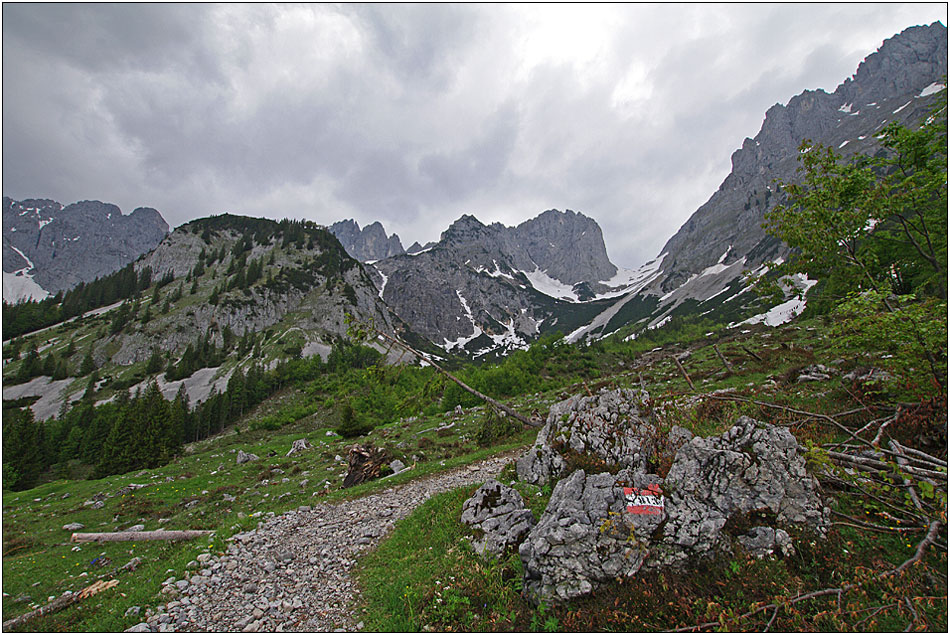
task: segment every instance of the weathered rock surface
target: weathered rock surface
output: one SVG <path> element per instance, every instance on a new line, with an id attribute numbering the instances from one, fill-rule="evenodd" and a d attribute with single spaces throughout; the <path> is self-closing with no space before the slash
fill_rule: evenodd
<path id="1" fill-rule="evenodd" d="M 541 430 L 533 447 L 516 463 L 519 480 L 536 484 L 543 484 L 562 475 L 567 466 L 566 454 L 584 454 L 599 459 L 606 467 L 614 469 L 633 468 L 642 472 L 647 471 L 647 460 L 656 448 L 654 438 L 650 433 L 651 427 L 640 417 L 638 405 L 645 394 L 629 389 L 620 389 L 611 391 L 604 390 L 593 396 L 576 395 L 552 406 L 545 425 Z"/>
<path id="2" fill-rule="evenodd" d="M 707 556 L 725 543 L 728 533 L 744 526 L 766 524 L 777 527 L 800 527 L 822 534 L 827 530 L 830 512 L 819 498 L 817 480 L 807 472 L 804 457 L 799 453 L 797 441 L 787 429 L 764 424 L 747 417 L 740 417 L 736 425 L 720 436 L 694 439 L 679 449 L 663 486 L 669 493 L 667 508 L 669 519 L 664 527 L 662 541 L 665 548 L 654 557 L 663 565 L 682 563 L 691 558 Z"/>
<path id="3" fill-rule="evenodd" d="M 624 486 L 644 488 L 662 481 L 656 475 L 635 474 L 623 469 L 618 475 L 606 473 L 588 475 L 581 469 L 556 484 L 545 513 L 519 549 L 525 572 L 524 587 L 530 598 L 563 601 L 589 593 L 604 581 L 636 574 L 649 554 L 650 537 L 666 517 L 662 514 L 625 514 L 626 501 Z"/>
<path id="4" fill-rule="evenodd" d="M 828 530 L 830 513 L 819 498 L 817 480 L 806 471 L 804 457 L 798 452 L 798 443 L 788 430 L 741 417 L 735 426 L 718 437 L 704 438 L 678 434 L 680 444 L 666 479 L 647 473 L 643 463 L 634 462 L 615 473 L 589 474 L 579 469 L 557 483 L 544 515 L 519 548 L 525 571 L 525 589 L 534 600 L 563 601 L 591 592 L 598 584 L 623 576 L 633 575 L 643 567 L 654 569 L 696 563 L 734 545 L 733 540 L 755 556 L 792 553 L 793 548 L 788 528 L 822 535 Z"/>
<path id="5" fill-rule="evenodd" d="M 489 554 L 500 558 L 508 550 L 519 545 L 535 523 L 532 513 L 525 506 L 520 494 L 515 490 L 493 479 L 483 484 L 463 506 L 461 522 L 475 529 L 476 538 L 471 542 L 476 552 L 483 555 Z"/>

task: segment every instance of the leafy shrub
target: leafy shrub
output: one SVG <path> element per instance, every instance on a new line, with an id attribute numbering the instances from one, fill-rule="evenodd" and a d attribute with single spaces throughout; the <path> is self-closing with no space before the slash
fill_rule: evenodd
<path id="1" fill-rule="evenodd" d="M 474 434 L 474 440 L 481 447 L 489 447 L 496 444 L 500 441 L 517 433 L 521 430 L 521 424 L 509 417 L 500 415 L 488 407 L 477 429 Z"/>
<path id="2" fill-rule="evenodd" d="M 343 402 L 340 406 L 337 413 L 338 427 L 334 430 L 343 437 L 348 439 L 360 436 L 368 433 L 373 430 L 375 426 L 371 423 L 366 422 L 354 412 L 352 405 L 348 402 Z"/>

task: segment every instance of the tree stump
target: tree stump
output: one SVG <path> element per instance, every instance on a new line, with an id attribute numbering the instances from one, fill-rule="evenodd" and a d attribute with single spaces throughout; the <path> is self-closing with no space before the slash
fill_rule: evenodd
<path id="1" fill-rule="evenodd" d="M 348 458 L 349 468 L 343 482 L 343 487 L 347 488 L 380 477 L 382 467 L 388 463 L 388 453 L 384 450 L 371 445 L 364 446 L 356 445 L 349 449 Z"/>

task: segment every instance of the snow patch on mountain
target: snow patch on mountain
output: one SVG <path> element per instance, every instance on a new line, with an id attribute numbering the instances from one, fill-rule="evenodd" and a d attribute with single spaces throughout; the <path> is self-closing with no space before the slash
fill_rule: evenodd
<path id="1" fill-rule="evenodd" d="M 738 323 L 730 324 L 730 328 L 747 324 L 751 325 L 762 323 L 773 327 L 785 324 L 802 313 L 807 305 L 804 297 L 808 290 L 818 282 L 815 280 L 811 280 L 801 274 L 795 274 L 793 281 L 795 286 L 800 292 L 800 296 L 794 297 L 772 308 L 766 312 L 752 317 Z"/>
<path id="2" fill-rule="evenodd" d="M 524 274 L 534 288 L 540 292 L 553 298 L 565 300 L 571 302 L 579 302 L 579 299 L 572 287 L 552 278 L 539 268 L 531 272 L 523 271 Z"/>
<path id="3" fill-rule="evenodd" d="M 33 279 L 32 274 L 28 273 L 31 267 L 25 267 L 12 273 L 4 271 L 2 278 L 2 296 L 4 300 L 9 303 L 14 303 L 22 301 L 34 300 L 38 301 L 47 298 L 50 294 L 37 283 Z"/>

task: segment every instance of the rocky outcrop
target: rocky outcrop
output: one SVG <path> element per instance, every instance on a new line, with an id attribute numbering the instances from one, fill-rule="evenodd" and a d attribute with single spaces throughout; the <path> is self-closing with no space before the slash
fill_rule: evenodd
<path id="1" fill-rule="evenodd" d="M 741 416 L 735 426 L 716 438 L 692 438 L 677 431 L 678 448 L 666 478 L 650 473 L 643 461 L 630 460 L 620 471 L 591 474 L 577 469 L 557 482 L 545 512 L 519 548 L 525 572 L 525 590 L 534 601 L 565 601 L 593 591 L 598 585 L 645 570 L 694 564 L 736 546 L 758 556 L 792 554 L 792 535 L 802 532 L 820 536 L 828 530 L 830 512 L 822 503 L 815 478 L 808 473 L 794 437 L 786 430 Z M 610 418 L 602 417 L 590 421 L 590 428 L 599 428 L 592 438 L 610 437 Z"/>
<path id="2" fill-rule="evenodd" d="M 252 453 L 246 453 L 242 450 L 239 450 L 236 457 L 236 463 L 239 465 L 249 462 L 259 460 L 258 456 Z"/>
<path id="3" fill-rule="evenodd" d="M 329 227 L 329 231 L 336 236 L 348 254 L 352 257 L 363 262 L 378 260 L 405 253 L 398 235 L 387 236 L 384 227 L 377 221 L 361 229 L 355 220 L 351 219 L 337 222 Z"/>
<path id="4" fill-rule="evenodd" d="M 560 477 L 567 468 L 570 455 L 582 457 L 588 465 L 593 461 L 610 471 L 627 468 L 642 472 L 647 471 L 647 461 L 657 449 L 655 429 L 640 417 L 639 405 L 647 395 L 627 388 L 610 391 L 605 390 L 593 396 L 577 395 L 551 406 L 545 426 L 540 430 L 534 446 L 516 463 L 517 473 L 522 481 L 540 485 Z"/>
<path id="5" fill-rule="evenodd" d="M 828 526 L 830 513 L 819 497 L 817 480 L 807 472 L 804 458 L 798 450 L 798 442 L 787 429 L 761 423 L 747 417 L 740 417 L 736 425 L 718 437 L 693 439 L 679 449 L 664 485 L 669 497 L 667 508 L 668 520 L 663 530 L 661 544 L 654 557 L 656 562 L 665 566 L 683 563 L 689 559 L 708 555 L 727 543 L 729 534 L 737 536 L 753 532 L 746 540 L 758 540 L 759 526 L 779 528 L 799 527 L 823 534 Z"/>
<path id="6" fill-rule="evenodd" d="M 873 154 L 880 146 L 875 136 L 886 122 L 895 121 L 910 126 L 922 120 L 932 103 L 932 96 L 920 94 L 934 82 L 942 82 L 947 72 L 947 28 L 938 22 L 928 26 L 911 27 L 887 40 L 861 63 L 853 77 L 846 80 L 831 94 L 821 90 L 806 90 L 783 105 L 777 104 L 768 110 L 759 133 L 753 138 L 745 140 L 732 157 L 732 172 L 708 201 L 695 212 L 660 251 L 667 255 L 662 267 L 664 273 L 653 292 L 661 295 L 671 291 L 693 276 L 718 263 L 730 264 L 744 259 L 745 269 L 753 269 L 766 260 L 785 255 L 787 248 L 778 241 L 765 235 L 761 227 L 765 213 L 780 202 L 772 184 L 775 180 L 796 181 L 798 147 L 806 138 L 846 153 Z"/>
<path id="7" fill-rule="evenodd" d="M 482 485 L 463 505 L 461 522 L 475 530 L 475 538 L 471 541 L 475 551 L 481 555 L 503 556 L 508 550 L 519 545 L 535 523 L 531 510 L 526 509 L 519 492 L 492 479 Z"/>
<path id="8" fill-rule="evenodd" d="M 645 488 L 660 481 L 656 476 L 629 473 L 626 469 L 617 475 L 605 473 L 587 475 L 582 469 L 557 483 L 544 515 L 519 548 L 524 570 L 524 588 L 527 595 L 537 601 L 565 601 L 591 592 L 602 582 L 636 574 L 649 554 L 650 537 L 665 518 L 662 514 L 627 514 L 623 484 Z"/>
<path id="9" fill-rule="evenodd" d="M 3 197 L 3 269 L 5 273 L 22 272 L 51 294 L 70 289 L 81 282 L 88 282 L 118 270 L 154 248 L 168 233 L 169 227 L 157 210 L 141 206 L 125 216 L 117 206 L 97 201 L 83 201 L 64 206 L 55 201 L 44 199 L 29 199 L 18 201 Z"/>

